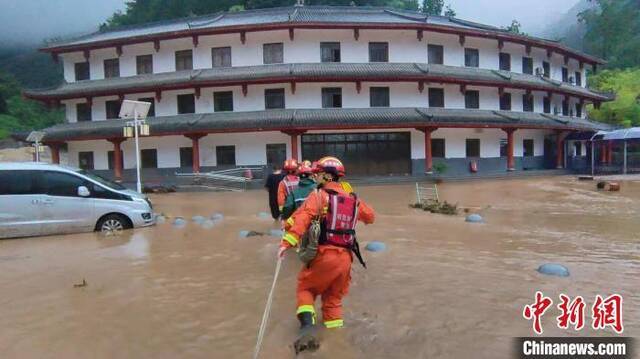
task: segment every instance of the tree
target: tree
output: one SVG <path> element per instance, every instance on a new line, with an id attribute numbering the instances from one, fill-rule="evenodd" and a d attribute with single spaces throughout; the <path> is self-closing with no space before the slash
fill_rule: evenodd
<path id="1" fill-rule="evenodd" d="M 521 23 L 515 19 L 514 19 L 510 25 L 506 27 L 504 27 L 505 30 L 512 33 L 520 35 L 526 35 L 525 33 L 521 31 Z"/>
<path id="2" fill-rule="evenodd" d="M 457 14 L 453 8 L 452 8 L 450 4 L 448 4 L 444 13 L 445 16 L 450 17 L 456 17 L 457 15 Z"/>
<path id="3" fill-rule="evenodd" d="M 616 93 L 616 97 L 615 101 L 604 103 L 597 111 L 594 107 L 589 109 L 589 117 L 596 120 L 626 127 L 635 126 L 640 126 L 640 102 L 638 102 L 638 97 L 640 93 L 640 68 L 635 69 L 617 70 L 606 70 L 589 77 L 589 86 L 597 90 Z"/>
<path id="4" fill-rule="evenodd" d="M 428 15 L 441 15 L 443 11 L 444 5 L 444 0 L 423 0 L 422 11 L 424 13 Z"/>

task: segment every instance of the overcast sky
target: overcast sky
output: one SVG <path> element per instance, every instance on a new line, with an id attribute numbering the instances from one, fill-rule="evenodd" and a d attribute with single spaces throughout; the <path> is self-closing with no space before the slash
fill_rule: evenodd
<path id="1" fill-rule="evenodd" d="M 98 25 L 111 15 L 114 11 L 124 9 L 125 0 L 0 0 L 0 44 L 17 43 L 34 44 L 38 45 L 45 39 L 60 36 L 80 34 L 96 30 Z M 523 25 L 524 31 L 533 34 L 539 33 L 545 26 L 562 15 L 579 0 L 539 0 L 533 1 L 511 0 L 444 0 L 452 5 L 459 18 L 476 21 L 492 25 L 503 26 L 510 24 L 512 19 L 518 19 Z"/>

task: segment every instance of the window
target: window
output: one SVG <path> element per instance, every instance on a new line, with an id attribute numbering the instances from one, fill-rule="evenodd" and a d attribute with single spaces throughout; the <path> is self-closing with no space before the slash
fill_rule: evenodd
<path id="1" fill-rule="evenodd" d="M 388 42 L 369 42 L 369 62 L 389 62 L 388 51 Z"/>
<path id="2" fill-rule="evenodd" d="M 444 51 L 443 46 L 439 45 L 434 45 L 430 44 L 429 46 L 428 44 L 428 63 L 431 64 L 443 64 L 444 62 Z"/>
<path id="3" fill-rule="evenodd" d="M 429 107 L 440 108 L 445 108 L 444 89 L 440 88 L 439 88 L 429 88 L 428 93 Z"/>
<path id="4" fill-rule="evenodd" d="M 78 63 L 75 63 L 75 79 L 76 81 L 89 80 L 90 78 L 90 67 L 89 62 L 82 62 Z"/>
<path id="5" fill-rule="evenodd" d="M 109 170 L 113 170 L 115 167 L 115 155 L 114 151 L 109 151 L 107 152 L 108 160 L 108 168 Z M 124 162 L 124 151 L 121 151 L 122 161 L 121 163 L 123 166 Z"/>
<path id="6" fill-rule="evenodd" d="M 390 107 L 390 93 L 388 87 L 370 87 L 370 107 Z"/>
<path id="7" fill-rule="evenodd" d="M 511 93 L 505 92 L 500 97 L 500 110 L 510 111 L 512 109 L 511 104 Z"/>
<path id="8" fill-rule="evenodd" d="M 339 42 L 320 42 L 321 56 L 321 62 L 341 62 L 341 50 Z"/>
<path id="9" fill-rule="evenodd" d="M 431 147 L 432 151 L 432 157 L 435 158 L 445 158 L 445 139 L 443 138 L 441 139 L 432 139 Z"/>
<path id="10" fill-rule="evenodd" d="M 233 91 L 224 91 L 222 92 L 213 92 L 214 102 L 214 111 L 217 112 L 233 111 Z"/>
<path id="11" fill-rule="evenodd" d="M 271 43 L 263 45 L 263 64 L 272 64 L 283 63 L 283 43 Z"/>
<path id="12" fill-rule="evenodd" d="M 42 177 L 42 188 L 45 193 L 51 196 L 78 197 L 78 187 L 88 184 L 81 178 L 67 173 L 50 171 L 46 171 Z M 80 152 L 80 154 L 85 153 L 91 154 L 91 160 L 93 160 L 93 152 Z"/>
<path id="13" fill-rule="evenodd" d="M 141 168 L 156 168 L 158 167 L 157 162 L 157 150 L 155 149 L 144 149 L 140 151 L 141 161 Z"/>
<path id="14" fill-rule="evenodd" d="M 177 98 L 178 110 L 178 114 L 196 113 L 195 112 L 195 98 L 193 94 L 184 94 L 182 95 L 178 95 Z"/>
<path id="15" fill-rule="evenodd" d="M 180 51 L 175 51 L 175 63 L 176 71 L 189 70 L 193 70 L 193 59 L 192 50 L 184 50 Z"/>
<path id="16" fill-rule="evenodd" d="M 582 117 L 582 105 L 580 103 L 576 103 L 575 105 L 575 109 L 576 117 Z"/>
<path id="17" fill-rule="evenodd" d="M 480 139 L 466 139 L 466 157 L 469 158 L 476 157 L 480 157 Z"/>
<path id="18" fill-rule="evenodd" d="M 105 102 L 106 112 L 106 119 L 117 119 L 119 116 L 120 106 L 120 101 L 116 100 L 110 100 L 112 101 L 107 101 Z"/>
<path id="19" fill-rule="evenodd" d="M 219 47 L 217 48 L 212 48 L 212 67 L 232 67 L 231 56 L 231 47 Z"/>
<path id="20" fill-rule="evenodd" d="M 285 89 L 266 89 L 264 94 L 265 98 L 265 109 L 285 109 Z"/>
<path id="21" fill-rule="evenodd" d="M 479 49 L 465 48 L 465 66 L 468 67 L 479 67 Z"/>
<path id="22" fill-rule="evenodd" d="M 147 102 L 149 102 L 151 105 L 148 111 L 147 117 L 154 117 L 155 115 L 155 98 L 151 97 L 152 98 L 142 98 L 138 99 L 138 101 Z"/>
<path id="23" fill-rule="evenodd" d="M 580 142 L 574 142 L 575 157 L 576 156 L 582 156 L 582 143 Z"/>
<path id="24" fill-rule="evenodd" d="M 38 177 L 39 171 L 11 170 L 0 171 L 0 195 L 17 195 L 38 194 L 39 192 L 36 184 L 36 180 Z"/>
<path id="25" fill-rule="evenodd" d="M 153 72 L 153 56 L 151 55 L 142 55 L 136 57 L 137 74 L 139 75 L 146 74 L 152 74 Z"/>
<path id="26" fill-rule="evenodd" d="M 562 103 L 562 115 L 565 116 L 569 116 L 569 102 L 565 100 Z"/>
<path id="27" fill-rule="evenodd" d="M 465 94 L 465 108 L 470 109 L 478 109 L 479 107 L 479 91 L 466 91 Z"/>
<path id="28" fill-rule="evenodd" d="M 530 57 L 523 57 L 522 62 L 522 73 L 527 74 L 533 74 L 533 59 Z"/>
<path id="29" fill-rule="evenodd" d="M 550 76 L 550 63 L 546 61 L 543 61 L 543 75 L 545 78 L 549 78 Z"/>
<path id="30" fill-rule="evenodd" d="M 568 68 L 564 67 L 562 69 L 562 82 L 567 83 L 569 82 Z"/>
<path id="31" fill-rule="evenodd" d="M 524 94 L 522 99 L 523 103 L 523 111 L 526 112 L 533 112 L 534 110 L 534 95 Z"/>
<path id="32" fill-rule="evenodd" d="M 548 113 L 547 114 L 551 113 L 551 101 L 549 97 L 544 97 L 543 101 L 543 105 L 544 109 L 543 108 L 544 113 Z"/>
<path id="33" fill-rule="evenodd" d="M 500 53 L 499 58 L 499 66 L 500 70 L 509 71 L 511 71 L 511 55 L 508 53 Z"/>
<path id="34" fill-rule="evenodd" d="M 216 146 L 216 157 L 218 166 L 236 166 L 235 151 L 235 146 Z"/>
<path id="35" fill-rule="evenodd" d="M 78 155 L 78 160 L 79 168 L 87 170 L 93 170 L 94 168 L 94 156 L 93 152 L 89 151 L 85 152 L 79 152 Z"/>
<path id="36" fill-rule="evenodd" d="M 107 78 L 116 78 L 120 76 L 119 63 L 119 59 L 115 58 L 117 59 L 110 59 L 104 60 L 104 77 Z"/>
<path id="37" fill-rule="evenodd" d="M 341 88 L 322 88 L 322 108 L 342 108 L 342 95 Z"/>
<path id="38" fill-rule="evenodd" d="M 581 72 L 577 72 L 579 71 L 575 72 L 575 85 L 578 86 L 582 86 L 582 76 Z"/>
<path id="39" fill-rule="evenodd" d="M 77 120 L 79 122 L 91 121 L 92 119 L 92 115 L 91 106 L 87 103 L 78 103 L 80 104 L 76 104 Z"/>
<path id="40" fill-rule="evenodd" d="M 526 157 L 530 157 L 534 156 L 534 140 L 532 139 L 524 139 L 523 142 L 523 156 Z"/>
<path id="41" fill-rule="evenodd" d="M 286 144 L 282 143 L 283 144 L 266 144 L 266 152 L 267 164 L 270 166 L 276 165 L 280 167 L 286 158 Z"/>
<path id="42" fill-rule="evenodd" d="M 500 144 L 500 157 L 507 157 L 508 155 L 508 140 L 506 139 L 500 139 L 499 146 Z"/>
<path id="43" fill-rule="evenodd" d="M 182 147 L 179 149 L 180 159 L 180 167 L 183 168 L 189 168 L 193 167 L 193 148 L 191 147 Z"/>

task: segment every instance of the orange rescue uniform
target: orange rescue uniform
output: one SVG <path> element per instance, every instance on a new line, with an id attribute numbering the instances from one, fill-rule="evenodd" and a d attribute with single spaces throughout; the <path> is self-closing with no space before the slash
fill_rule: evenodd
<path id="1" fill-rule="evenodd" d="M 311 312 L 315 318 L 314 302 L 317 296 L 321 295 L 323 320 L 327 328 L 343 327 L 342 306 L 342 299 L 348 292 L 351 276 L 352 253 L 350 249 L 325 244 L 319 246 L 316 258 L 299 272 L 297 287 L 297 314 L 305 312 Z M 300 208 L 287 221 L 285 227 L 286 231 L 281 244 L 289 248 L 297 246 L 300 238 L 308 229 L 313 219 L 318 216 L 327 215 L 329 196 L 327 192 L 321 190 L 312 192 Z M 362 200 L 358 199 L 358 220 L 370 225 L 374 222 L 375 216 L 373 209 Z M 345 195 L 349 195 L 340 182 L 329 182 L 323 187 Z"/>
<path id="2" fill-rule="evenodd" d="M 288 174 L 283 180 L 281 180 L 278 186 L 277 198 L 277 202 L 279 207 L 280 212 L 282 212 L 287 196 L 290 193 L 287 189 L 286 181 L 291 181 L 289 182 L 295 183 L 296 187 L 299 180 L 297 176 L 292 174 Z M 291 188 L 290 191 L 296 190 L 295 188 Z"/>

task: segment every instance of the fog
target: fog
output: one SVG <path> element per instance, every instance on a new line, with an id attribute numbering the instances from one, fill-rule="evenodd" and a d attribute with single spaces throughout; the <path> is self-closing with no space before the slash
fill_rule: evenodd
<path id="1" fill-rule="evenodd" d="M 24 45 L 29 46 L 40 45 L 43 40 L 62 36 L 66 37 L 95 31 L 100 23 L 104 22 L 114 11 L 124 9 L 126 0 L 0 0 L 0 46 Z M 517 19 L 522 23 L 524 31 L 533 35 L 542 33 L 545 27 L 559 18 L 579 0 L 539 0 L 527 2 L 518 0 L 444 0 L 450 4 L 460 18 L 498 26 L 505 26 L 511 23 L 511 19 Z"/>

